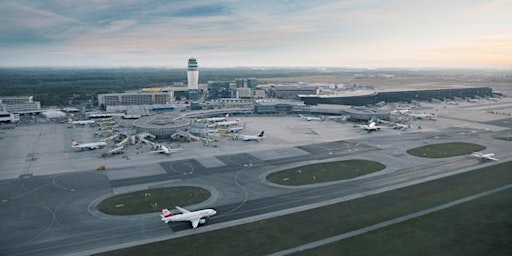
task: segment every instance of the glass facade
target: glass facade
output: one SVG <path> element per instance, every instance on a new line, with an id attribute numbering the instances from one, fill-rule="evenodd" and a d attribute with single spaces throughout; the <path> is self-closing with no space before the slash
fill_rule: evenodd
<path id="1" fill-rule="evenodd" d="M 190 58 L 188 61 L 188 71 L 197 71 L 198 69 L 198 63 L 196 59 L 194 58 Z"/>

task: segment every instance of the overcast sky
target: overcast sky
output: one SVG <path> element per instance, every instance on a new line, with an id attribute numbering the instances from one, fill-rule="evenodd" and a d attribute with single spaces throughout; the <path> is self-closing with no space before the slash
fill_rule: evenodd
<path id="1" fill-rule="evenodd" d="M 244 1 L 226 0 L 222 1 L 110 0 L 73 1 L 69 0 L 0 0 L 0 66 L 94 66 L 107 67 L 130 66 L 172 67 L 185 68 L 189 57 L 196 57 L 200 67 L 272 66 L 367 67 L 437 67 L 512 68 L 512 0 L 417 0 L 348 0 L 344 1 L 284 0 L 250 0 Z"/>

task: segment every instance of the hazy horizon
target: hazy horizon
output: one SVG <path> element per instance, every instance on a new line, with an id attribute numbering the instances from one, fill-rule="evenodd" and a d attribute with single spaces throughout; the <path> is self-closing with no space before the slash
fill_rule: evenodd
<path id="1" fill-rule="evenodd" d="M 185 68 L 189 57 L 197 57 L 200 68 L 273 68 L 277 67 L 300 68 L 389 68 L 420 69 L 424 68 L 459 69 L 512 69 L 512 0 L 405 1 L 397 0 L 383 2 L 375 0 L 317 1 L 301 1 L 297 0 L 256 2 L 250 1 L 223 0 L 212 3 L 208 1 L 164 1 L 158 0 L 136 1 L 75 1 L 55 0 L 49 1 L 22 0 L 0 4 L 0 67 L 61 68 Z"/>

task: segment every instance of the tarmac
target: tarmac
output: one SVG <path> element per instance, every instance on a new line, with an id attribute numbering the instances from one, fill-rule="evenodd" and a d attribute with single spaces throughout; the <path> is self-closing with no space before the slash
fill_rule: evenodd
<path id="1" fill-rule="evenodd" d="M 256 134 L 264 129 L 266 137 L 262 142 L 221 139 L 212 146 L 204 146 L 200 143 L 168 143 L 183 150 L 169 156 L 151 153 L 146 145 L 129 145 L 124 157 L 117 155 L 101 157 L 102 150 L 77 151 L 71 147 L 70 141 L 89 142 L 100 140 L 94 135 L 96 127 L 80 127 L 68 128 L 67 124 L 42 123 L 19 126 L 14 129 L 0 130 L 0 231 L 3 235 L 0 239 L 0 255 L 60 255 L 92 253 L 202 232 L 289 213 L 326 204 L 384 191 L 443 177 L 491 164 L 465 156 L 434 160 L 411 156 L 406 153 L 407 149 L 429 144 L 458 141 L 480 144 L 486 146 L 485 152 L 494 152 L 502 162 L 512 159 L 509 142 L 492 138 L 504 135 L 509 136 L 512 125 L 512 100 L 504 98 L 500 102 L 466 103 L 454 105 L 423 103 L 421 111 L 437 113 L 436 121 L 424 120 L 414 121 L 412 127 L 405 131 L 389 129 L 368 133 L 348 123 L 329 121 L 309 121 L 292 116 L 239 117 L 248 127 L 242 134 Z M 209 189 L 213 196 L 199 205 L 188 206 L 191 210 L 206 207 L 215 208 L 219 214 L 210 219 L 208 225 L 192 230 L 187 223 L 162 224 L 157 213 L 123 217 L 102 214 L 94 207 L 98 202 L 110 195 L 150 188 L 182 185 L 194 185 Z M 383 163 L 387 167 L 380 172 L 350 180 L 296 187 L 281 186 L 267 182 L 264 177 L 271 172 L 311 163 L 349 159 L 367 159 Z M 98 166 L 106 166 L 106 171 L 97 171 Z"/>

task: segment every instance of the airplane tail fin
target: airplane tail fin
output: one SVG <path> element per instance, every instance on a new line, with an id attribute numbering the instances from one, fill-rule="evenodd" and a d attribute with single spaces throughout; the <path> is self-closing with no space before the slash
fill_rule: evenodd
<path id="1" fill-rule="evenodd" d="M 171 211 L 170 211 L 165 207 L 163 207 L 162 210 L 162 214 L 160 216 L 162 217 L 162 221 L 165 221 L 163 222 L 167 223 L 170 221 L 165 219 L 174 215 L 173 214 Z"/>
<path id="2" fill-rule="evenodd" d="M 259 137 L 263 137 L 264 135 L 264 131 L 260 131 L 262 132 L 257 136 Z"/>
<path id="3" fill-rule="evenodd" d="M 80 145 L 74 140 L 72 140 L 71 142 L 72 146 L 75 146 Z"/>

